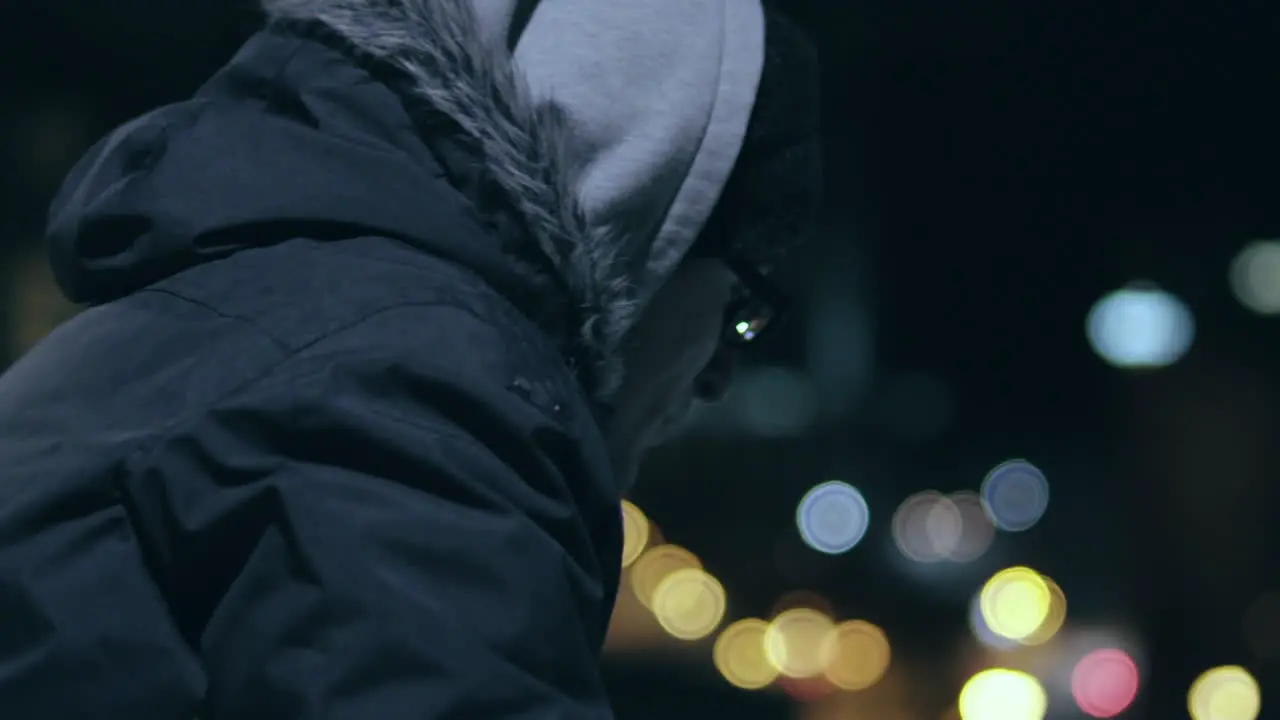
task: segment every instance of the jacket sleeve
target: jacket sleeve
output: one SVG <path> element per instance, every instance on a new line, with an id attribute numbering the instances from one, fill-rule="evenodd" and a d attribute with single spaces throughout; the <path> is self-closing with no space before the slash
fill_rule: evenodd
<path id="1" fill-rule="evenodd" d="M 613 590 L 603 586 L 596 550 L 560 466 L 528 435 L 560 433 L 502 385 L 504 354 L 491 328 L 447 308 L 423 318 L 421 310 L 388 313 L 308 349 L 167 442 L 138 475 L 141 487 L 166 487 L 151 533 L 173 549 L 167 583 L 186 624 L 197 634 L 209 684 L 201 720 L 422 720 L 440 718 L 611 718 L 599 675 L 598 652 Z"/>

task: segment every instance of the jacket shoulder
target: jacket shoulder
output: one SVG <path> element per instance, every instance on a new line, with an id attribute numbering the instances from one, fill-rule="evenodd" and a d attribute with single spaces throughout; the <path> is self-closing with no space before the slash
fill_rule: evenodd
<path id="1" fill-rule="evenodd" d="M 85 312 L 63 325 L 0 378 L 0 425 L 10 439 L 48 434 L 71 444 L 105 436 L 130 438 L 129 447 L 146 445 L 151 438 L 310 351 L 345 343 L 344 353 L 364 353 L 404 364 L 425 365 L 460 396 L 496 389 L 556 420 L 564 408 L 578 408 L 583 432 L 592 432 L 584 395 L 552 342 L 478 277 L 394 240 L 373 237 L 334 242 L 299 240 L 247 251 L 181 272 L 146 289 Z M 432 307 L 450 308 L 452 312 L 414 312 Z M 115 454 L 129 449 L 113 440 Z"/>
<path id="2" fill-rule="evenodd" d="M 470 308 L 486 315 L 494 314 L 482 280 L 454 264 L 438 261 L 409 246 L 389 238 L 368 236 L 335 241 L 298 238 L 262 247 L 243 250 L 227 258 L 188 269 L 148 289 L 170 293 L 229 316 L 239 318 L 294 351 L 359 322 L 364 317 L 391 307 L 416 304 L 446 304 Z"/>
<path id="3" fill-rule="evenodd" d="M 417 347 L 429 350 L 417 359 L 434 362 L 439 372 L 486 369 L 484 377 L 473 376 L 472 381 L 515 387 L 549 412 L 556 406 L 587 402 L 558 348 L 538 327 L 478 276 L 459 265 L 436 258 L 397 240 L 370 236 L 337 241 L 296 239 L 267 247 L 243 251 L 231 257 L 185 271 L 151 288 L 156 291 L 169 293 L 206 307 L 219 315 L 238 319 L 278 345 L 286 356 L 296 355 L 337 338 L 366 337 L 375 326 L 381 332 L 403 336 L 398 353 Z M 412 307 L 452 308 L 450 313 L 396 312 Z M 360 334 L 346 331 L 364 325 Z"/>

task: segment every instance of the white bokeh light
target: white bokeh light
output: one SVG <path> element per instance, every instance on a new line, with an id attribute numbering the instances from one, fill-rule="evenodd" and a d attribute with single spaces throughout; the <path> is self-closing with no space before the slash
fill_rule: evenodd
<path id="1" fill-rule="evenodd" d="M 1097 354 L 1113 366 L 1124 368 L 1148 368 L 1166 366 L 1179 360 L 1189 349 L 1194 337 L 1194 319 L 1188 307 L 1173 295 L 1155 288 L 1135 285 L 1109 294 L 1097 302 L 1088 314 L 1086 328 L 1088 340 Z"/>
<path id="2" fill-rule="evenodd" d="M 1266 315 L 1280 314 L 1280 240 L 1255 241 L 1244 247 L 1231 264 L 1229 276 L 1232 291 L 1241 304 L 1256 313 Z"/>
<path id="3" fill-rule="evenodd" d="M 950 558 L 957 549 L 962 539 L 964 518 L 960 510 L 952 499 L 939 492 L 930 490 L 916 493 L 904 500 L 895 512 L 892 521 L 892 538 L 899 551 L 910 560 L 920 563 L 936 563 Z"/>

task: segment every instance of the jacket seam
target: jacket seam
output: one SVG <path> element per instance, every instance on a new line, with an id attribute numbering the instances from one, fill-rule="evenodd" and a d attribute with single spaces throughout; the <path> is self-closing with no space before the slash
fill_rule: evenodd
<path id="1" fill-rule="evenodd" d="M 126 463 L 126 470 L 133 472 L 155 454 L 180 429 L 202 416 L 220 403 L 237 394 L 250 390 L 267 379 L 277 371 L 310 349 L 323 342 L 355 329 L 375 318 L 386 313 L 407 308 L 447 307 L 460 310 L 488 326 L 493 327 L 487 320 L 465 306 L 439 301 L 423 301 L 402 303 L 377 309 L 341 327 L 320 335 L 293 349 L 288 349 L 287 354 L 258 373 L 166 424 L 160 428 L 154 436 L 134 449 Z M 243 322 L 274 341 L 279 341 L 244 318 L 224 314 L 204 304 L 165 290 L 152 289 L 145 292 L 159 292 L 207 309 L 221 317 Z"/>
<path id="2" fill-rule="evenodd" d="M 139 295 L 148 293 L 163 295 L 202 309 L 220 318 L 236 322 L 253 330 L 269 341 L 288 358 L 291 351 L 287 344 L 249 319 L 242 316 L 227 313 L 207 303 L 165 288 L 152 287 L 139 291 Z"/>

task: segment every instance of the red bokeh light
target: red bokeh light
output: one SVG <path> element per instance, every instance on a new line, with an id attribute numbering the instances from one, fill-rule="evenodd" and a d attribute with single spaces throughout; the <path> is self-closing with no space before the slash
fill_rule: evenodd
<path id="1" fill-rule="evenodd" d="M 1137 665 L 1127 653 L 1118 649 L 1101 649 L 1088 653 L 1074 668 L 1071 679 L 1072 696 L 1083 712 L 1095 718 L 1111 718 L 1125 711 L 1135 700 L 1139 687 L 1140 675 Z"/>

